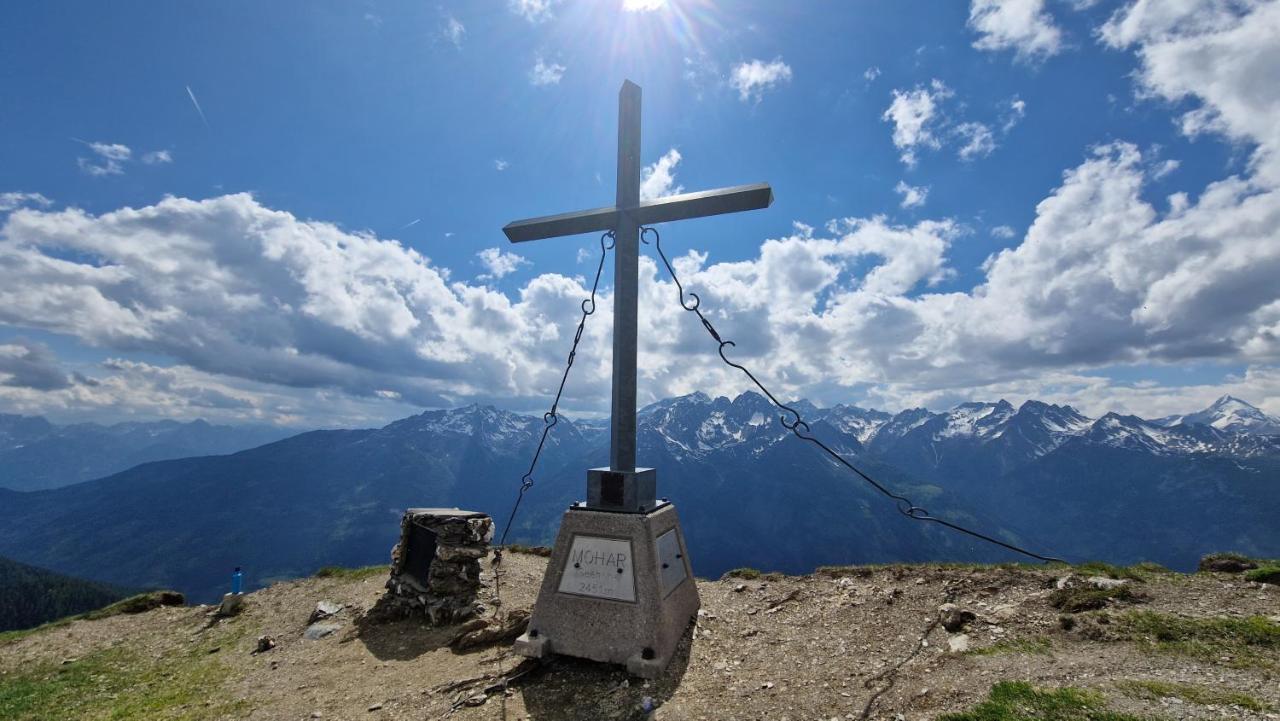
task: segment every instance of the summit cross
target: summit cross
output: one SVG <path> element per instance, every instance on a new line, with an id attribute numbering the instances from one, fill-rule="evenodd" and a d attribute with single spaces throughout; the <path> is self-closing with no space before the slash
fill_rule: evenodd
<path id="1" fill-rule="evenodd" d="M 644 201 L 640 199 L 641 167 L 641 88 L 627 79 L 619 92 L 617 182 L 615 206 L 515 221 L 504 226 L 503 231 L 512 243 L 611 230 L 615 235 L 613 361 L 610 443 L 610 470 L 630 474 L 636 471 L 636 421 L 638 256 L 641 227 L 664 222 L 766 208 L 773 200 L 771 187 L 764 183 L 682 194 Z"/>

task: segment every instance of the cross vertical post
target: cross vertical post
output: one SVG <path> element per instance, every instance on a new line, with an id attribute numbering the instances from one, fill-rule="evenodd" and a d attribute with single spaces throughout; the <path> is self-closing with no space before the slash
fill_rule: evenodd
<path id="1" fill-rule="evenodd" d="M 669 663 L 691 620 L 695 620 L 700 602 L 676 508 L 668 499 L 656 497 L 656 468 L 637 468 L 637 407 L 638 256 L 642 228 L 661 223 L 766 208 L 774 200 L 769 184 L 762 183 L 641 200 L 641 87 L 626 80 L 619 93 L 616 199 L 612 206 L 513 221 L 502 228 L 511 243 L 610 230 L 614 236 L 613 354 L 609 468 L 587 469 L 587 501 L 572 504 L 565 513 L 526 632 L 515 640 L 515 651 L 536 659 L 558 654 L 624 664 L 631 674 L 657 679 Z"/>
<path id="2" fill-rule="evenodd" d="M 641 88 L 627 79 L 619 91 L 619 103 L 616 199 L 613 206 L 513 221 L 502 229 L 512 243 L 591 232 L 612 231 L 614 235 L 614 321 L 612 345 L 613 354 L 609 467 L 588 469 L 587 508 L 646 513 L 656 509 L 655 468 L 637 468 L 637 366 L 638 262 L 641 228 L 656 224 L 764 208 L 774 200 L 769 184 L 762 183 L 695 192 L 645 200 L 639 198 L 642 169 L 641 140 Z"/>
<path id="3" fill-rule="evenodd" d="M 627 80 L 619 93 L 618 141 L 616 206 L 619 210 L 615 230 L 615 249 L 613 355 L 610 448 L 610 470 L 631 472 L 636 470 L 637 321 L 638 307 L 638 252 L 640 224 L 631 209 L 638 207 L 641 166 L 641 87 Z"/>

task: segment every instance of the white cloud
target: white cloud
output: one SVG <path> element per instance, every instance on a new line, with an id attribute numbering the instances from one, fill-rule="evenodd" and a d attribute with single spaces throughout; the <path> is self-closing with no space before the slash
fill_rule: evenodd
<path id="1" fill-rule="evenodd" d="M 202 200 L 167 198 L 151 206 L 92 215 L 75 208 L 57 212 L 17 209 L 0 224 L 0 324 L 61 334 L 85 345 L 123 354 L 146 353 L 209 375 L 295 388 L 325 389 L 363 399 L 378 390 L 396 391 L 408 405 L 448 405 L 465 398 L 519 406 L 527 395 L 530 408 L 540 402 L 563 363 L 563 317 L 587 295 L 581 281 L 550 273 L 526 281 L 515 300 L 484 286 L 449 281 L 449 273 L 402 244 L 266 208 L 245 193 Z M 603 359 L 607 346 L 594 328 L 584 340 L 584 354 Z M 607 367 L 583 361 L 577 377 L 607 381 Z M 500 272 L 521 261 L 498 251 L 489 270 Z M 602 307 L 609 304 L 608 294 L 598 295 Z"/>
<path id="2" fill-rule="evenodd" d="M 1043 59 L 1056 54 L 1062 49 L 1062 33 L 1044 7 L 1044 0 L 971 0 L 968 26 L 981 36 L 972 44 L 976 49 L 993 51 L 1014 50 L 1019 60 L 1032 61 Z"/>
<path id="3" fill-rule="evenodd" d="M 477 277 L 482 280 L 499 279 L 515 271 L 521 266 L 530 263 L 526 259 L 516 253 L 505 252 L 498 248 L 494 247 L 482 250 L 477 255 L 488 272 Z"/>
<path id="4" fill-rule="evenodd" d="M 623 0 L 622 6 L 625 11 L 634 12 L 649 12 L 665 8 L 667 4 L 667 0 Z"/>
<path id="5" fill-rule="evenodd" d="M 0 194 L 0 212 L 7 212 L 22 207 L 32 205 L 42 207 L 48 207 L 52 205 L 52 201 L 41 193 L 27 192 L 4 192 Z"/>
<path id="6" fill-rule="evenodd" d="M 641 200 L 649 200 L 681 193 L 684 187 L 675 183 L 675 169 L 683 156 L 673 147 L 658 160 L 642 169 L 640 191 Z"/>
<path id="7" fill-rule="evenodd" d="M 917 161 L 916 149 L 921 146 L 936 149 L 942 147 L 934 128 L 943 121 L 939 108 L 939 103 L 953 94 L 941 81 L 934 79 L 929 87 L 918 86 L 911 91 L 893 90 L 892 94 L 893 100 L 882 116 L 883 120 L 894 123 L 893 138 L 894 145 L 901 151 L 902 162 L 913 167 Z"/>
<path id="8" fill-rule="evenodd" d="M 729 85 L 737 90 L 742 101 L 753 99 L 758 102 L 762 99 L 765 91 L 770 90 L 782 83 L 791 81 L 793 71 L 780 57 L 768 62 L 757 59 L 735 65 L 731 70 Z"/>
<path id="9" fill-rule="evenodd" d="M 992 228 L 990 232 L 993 237 L 1004 239 L 1011 239 L 1016 235 L 1016 231 L 1011 226 L 1005 225 L 1000 225 Z"/>
<path id="10" fill-rule="evenodd" d="M 1180 167 L 1180 162 L 1175 159 L 1167 159 L 1156 164 L 1151 172 L 1153 179 L 1162 179 Z"/>
<path id="11" fill-rule="evenodd" d="M 897 407 L 1001 396 L 1071 402 L 1092 413 L 1114 408 L 1149 416 L 1194 409 L 1226 391 L 1280 413 L 1280 169 L 1275 158 L 1280 145 L 1280 86 L 1262 82 L 1280 51 L 1279 4 L 1238 6 L 1235 15 L 1149 18 L 1142 2 L 1113 17 L 1104 38 L 1136 53 L 1143 92 L 1192 107 L 1201 123 L 1185 130 L 1216 133 L 1253 151 L 1247 171 L 1152 204 L 1153 160 L 1130 143 L 1114 142 L 1091 150 L 1039 204 L 1019 244 L 994 254 L 969 290 L 938 290 L 951 273 L 947 254 L 964 231 L 950 219 L 897 225 L 881 217 L 853 218 L 767 240 L 747 259 L 719 263 L 694 250 L 672 258 L 687 288 L 703 296 L 702 308 L 724 336 L 738 343 L 731 353 L 783 396 Z M 587 293 L 583 280 L 545 272 L 506 295 L 484 285 L 450 280 L 448 271 L 400 244 L 265 207 L 246 194 L 198 200 L 175 198 L 95 216 L 79 210 L 14 209 L 0 224 L 0 323 L 75 339 L 89 347 L 171 361 L 168 369 L 126 360 L 95 375 L 98 388 L 76 382 L 50 392 L 0 384 L 0 402 L 7 407 L 109 402 L 144 413 L 195 413 L 165 404 L 208 390 L 207 402 L 270 415 L 292 403 L 297 415 L 325 413 L 309 400 L 318 394 L 366 409 L 393 392 L 407 405 L 448 405 L 473 400 L 532 410 L 555 390 L 578 305 Z M 733 395 L 748 387 L 739 373 L 716 363 L 715 344 L 675 300 L 675 288 L 648 255 L 641 259 L 641 402 L 696 389 Z M 605 289 L 582 341 L 565 408 L 607 411 L 611 295 Z M 1195 362 L 1247 368 L 1241 377 L 1214 384 L 1172 387 L 1107 380 L 1106 369 L 1173 366 Z"/>
<path id="12" fill-rule="evenodd" d="M 529 78 L 532 85 L 537 86 L 542 86 L 556 84 L 560 82 L 567 68 L 563 65 L 554 62 L 548 63 L 540 57 L 538 57 L 534 66 L 529 73 Z"/>
<path id="13" fill-rule="evenodd" d="M 510 163 L 508 161 L 499 158 L 494 160 L 493 162 L 495 170 L 500 171 L 498 172 L 504 171 L 510 167 Z"/>
<path id="14" fill-rule="evenodd" d="M 1002 115 L 1001 133 L 1007 133 L 1021 121 L 1025 117 L 1026 109 L 1026 103 L 1016 95 L 1009 102 L 1006 110 Z"/>
<path id="15" fill-rule="evenodd" d="M 868 83 L 875 81 L 881 74 L 881 69 L 877 66 L 870 66 L 864 71 L 863 76 Z"/>
<path id="16" fill-rule="evenodd" d="M 989 127 L 982 123 L 976 122 L 965 122 L 955 127 L 955 133 L 964 143 L 958 152 L 959 157 L 963 160 L 969 160 L 988 156 L 995 150 L 996 146 L 994 135 Z"/>
<path id="17" fill-rule="evenodd" d="M 173 161 L 170 150 L 159 150 L 145 153 L 141 156 L 141 161 L 145 164 L 150 165 L 163 164 L 167 164 Z"/>
<path id="18" fill-rule="evenodd" d="M 77 158 L 77 163 L 81 170 L 90 175 L 97 176 L 118 175 L 123 174 L 123 164 L 131 159 L 132 153 L 131 149 L 123 144 L 81 141 L 77 141 L 89 148 L 96 157 L 90 158 L 81 157 Z"/>
<path id="19" fill-rule="evenodd" d="M 559 0 L 509 0 L 509 7 L 511 11 L 521 16 L 531 23 L 539 23 L 552 17 L 551 8 Z"/>
<path id="20" fill-rule="evenodd" d="M 1104 41 L 1115 48 L 1135 48 L 1141 65 L 1137 75 L 1143 93 L 1172 102 L 1194 99 L 1200 105 L 1182 115 L 1182 130 L 1187 134 L 1218 133 L 1230 139 L 1256 146 L 1250 167 L 1257 180 L 1271 187 L 1280 186 L 1280 122 L 1280 83 L 1262 81 L 1274 77 L 1280 50 L 1280 2 L 1154 3 L 1142 0 L 1117 11 L 1099 32 Z"/>
<path id="21" fill-rule="evenodd" d="M 930 188 L 927 186 L 911 186 L 900 180 L 893 190 L 902 196 L 900 207 L 905 208 L 912 208 L 922 206 L 926 201 Z"/>
<path id="22" fill-rule="evenodd" d="M 463 23 L 451 15 L 446 15 L 443 19 L 441 24 L 440 31 L 441 36 L 457 48 L 461 49 L 464 41 L 466 29 Z"/>

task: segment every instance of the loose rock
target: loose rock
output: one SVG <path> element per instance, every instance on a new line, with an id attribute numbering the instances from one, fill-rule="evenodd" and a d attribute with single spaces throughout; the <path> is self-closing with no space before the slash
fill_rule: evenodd
<path id="1" fill-rule="evenodd" d="M 944 628 L 949 632 L 954 633 L 960 631 L 970 622 L 977 618 L 976 614 L 969 610 L 961 607 L 953 603 L 946 603 L 939 607 L 939 618 Z"/>
<path id="2" fill-rule="evenodd" d="M 343 605 L 331 601 L 321 600 L 316 605 L 308 620 L 308 625 L 316 622 L 336 615 L 343 609 Z"/>
<path id="3" fill-rule="evenodd" d="M 319 640 L 335 633 L 341 629 L 341 625 L 334 623 L 315 623 L 308 627 L 304 633 L 304 638 L 308 640 Z"/>

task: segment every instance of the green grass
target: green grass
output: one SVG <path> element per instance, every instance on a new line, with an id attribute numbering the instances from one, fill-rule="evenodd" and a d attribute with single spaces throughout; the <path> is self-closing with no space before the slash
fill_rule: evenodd
<path id="1" fill-rule="evenodd" d="M 1072 688 L 1041 689 L 1024 682 L 1001 682 L 992 687 L 988 699 L 969 711 L 945 714 L 939 717 L 940 721 L 1145 721 L 1141 717 L 1108 711 L 1104 707 L 1105 698 L 1096 692 Z"/>
<path id="2" fill-rule="evenodd" d="M 1205 661 L 1240 668 L 1246 667 L 1275 668 L 1280 664 L 1280 624 L 1262 615 L 1245 618 L 1216 617 L 1204 618 L 1186 618 L 1149 611 L 1134 611 L 1119 617 L 1115 624 L 1123 636 L 1151 650 L 1196 658 Z"/>
<path id="3" fill-rule="evenodd" d="M 1276 585 L 1280 585 L 1280 566 L 1265 566 L 1257 569 L 1246 571 L 1244 576 L 1246 580 Z"/>
<path id="4" fill-rule="evenodd" d="M 989 646 L 973 649 L 966 651 L 964 655 L 977 656 L 990 656 L 1006 654 L 1050 654 L 1052 646 L 1050 639 L 1040 637 L 1003 640 Z"/>
<path id="5" fill-rule="evenodd" d="M 1104 608 L 1112 601 L 1135 603 L 1141 602 L 1146 599 L 1127 585 L 1122 585 L 1114 588 L 1097 588 L 1085 586 L 1055 590 L 1049 597 L 1049 604 L 1055 608 L 1068 613 L 1073 613 Z"/>
<path id="6" fill-rule="evenodd" d="M 1120 566 L 1098 561 L 1080 564 L 1074 567 L 1077 573 L 1089 576 L 1100 576 L 1113 579 L 1143 582 L 1150 580 L 1153 575 L 1162 574 L 1174 574 L 1174 572 L 1157 563 L 1149 562 L 1144 562 L 1128 566 Z"/>
<path id="7" fill-rule="evenodd" d="M 218 690 L 230 676 L 230 668 L 209 651 L 211 645 L 180 653 L 166 654 L 159 658 L 118 647 L 97 652 L 65 664 L 44 664 L 0 677 L 0 718 L 10 721 L 39 721 L 59 719 L 130 721 L 162 718 L 179 721 L 202 721 L 227 716 L 240 716 L 247 708 L 245 703 L 219 697 Z"/>
<path id="8" fill-rule="evenodd" d="M 748 567 L 742 567 L 728 571 L 723 576 L 727 578 L 736 578 L 750 580 L 760 579 L 763 574 L 759 570 Z"/>
<path id="9" fill-rule="evenodd" d="M 58 619 L 34 628 L 0 632 L 0 646 L 9 644 L 31 635 L 50 629 L 66 626 L 77 620 L 98 620 L 121 614 L 132 614 L 139 613 L 163 606 L 184 605 L 185 601 L 183 595 L 172 591 L 154 591 L 132 596 L 102 608 L 77 615 Z"/>
<path id="10" fill-rule="evenodd" d="M 1147 700 L 1158 700 L 1162 698 L 1177 698 L 1190 703 L 1201 705 L 1232 705 L 1256 712 L 1266 712 L 1271 710 L 1271 706 L 1247 694 L 1235 691 L 1183 683 L 1175 683 L 1151 680 L 1123 680 L 1114 684 L 1126 696 Z"/>
<path id="11" fill-rule="evenodd" d="M 1219 552 L 1209 554 L 1202 557 L 1199 563 L 1199 571 L 1204 572 L 1211 570 L 1211 566 L 1216 562 L 1235 562 L 1246 567 L 1252 567 L 1258 565 L 1255 560 L 1243 554 L 1234 552 Z"/>
<path id="12" fill-rule="evenodd" d="M 390 569 L 389 565 L 377 565 L 355 568 L 351 568 L 336 566 L 326 566 L 319 569 L 314 575 L 318 578 L 333 578 L 347 580 L 360 580 L 381 575 L 389 575 Z"/>

